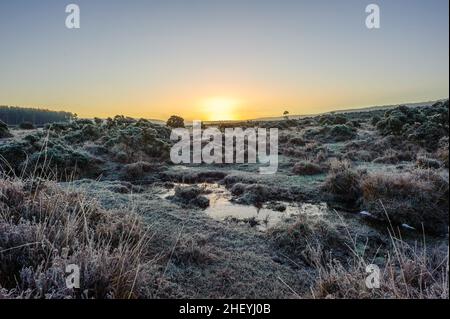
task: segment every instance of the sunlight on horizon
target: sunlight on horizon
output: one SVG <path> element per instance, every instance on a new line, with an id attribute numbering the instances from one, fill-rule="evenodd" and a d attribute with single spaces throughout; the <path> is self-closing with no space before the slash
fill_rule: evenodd
<path id="1" fill-rule="evenodd" d="M 238 100 L 232 98 L 224 97 L 214 97 L 204 100 L 201 104 L 201 110 L 202 116 L 205 120 L 210 121 L 217 121 L 236 120 L 240 119 L 237 107 L 240 103 Z"/>
<path id="2" fill-rule="evenodd" d="M 336 1 L 324 0 L 320 1 L 287 0 L 254 2 L 241 0 L 215 1 L 110 0 L 107 11 L 103 0 L 78 0 L 83 21 L 80 29 L 68 29 L 64 24 L 67 14 L 58 0 L 26 1 L 27 11 L 23 9 L 23 1 L 0 1 L 0 41 L 9 47 L 0 52 L 0 105 L 31 107 L 73 112 L 84 118 L 124 116 L 165 120 L 175 114 L 187 120 L 242 120 L 281 116 L 286 109 L 292 115 L 309 115 L 345 109 L 430 101 L 449 97 L 448 0 L 427 2 L 418 0 L 376 1 L 382 9 L 382 28 L 375 30 L 367 29 L 365 4 L 358 0 Z"/>

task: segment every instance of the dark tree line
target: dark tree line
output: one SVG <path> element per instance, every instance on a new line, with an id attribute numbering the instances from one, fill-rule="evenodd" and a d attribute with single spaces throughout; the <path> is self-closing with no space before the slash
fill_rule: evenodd
<path id="1" fill-rule="evenodd" d="M 43 109 L 26 108 L 18 107 L 0 106 L 0 120 L 9 125 L 19 125 L 25 122 L 29 122 L 37 126 L 41 126 L 45 124 L 50 123 L 68 121 L 72 119 L 76 118 L 76 114 L 68 112 L 60 111 L 54 111 Z"/>

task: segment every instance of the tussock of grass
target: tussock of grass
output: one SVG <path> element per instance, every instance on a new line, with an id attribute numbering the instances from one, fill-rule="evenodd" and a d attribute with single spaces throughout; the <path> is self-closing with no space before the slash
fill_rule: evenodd
<path id="1" fill-rule="evenodd" d="M 340 225 L 332 223 L 321 217 L 310 217 L 307 215 L 299 215 L 292 224 L 285 224 L 269 230 L 269 236 L 277 248 L 294 260 L 300 259 L 307 264 L 311 265 L 317 258 L 324 258 L 326 254 L 331 254 L 336 258 L 345 259 L 344 256 L 348 255 L 350 251 L 347 246 L 347 239 Z M 311 255 L 312 251 L 309 245 L 318 245 L 326 247 L 327 252 L 321 250 L 320 255 Z"/>
<path id="2" fill-rule="evenodd" d="M 428 248 L 424 242 L 412 244 L 392 235 L 389 248 L 384 251 L 380 251 L 377 259 L 368 257 L 365 252 L 357 249 L 357 238 L 352 238 L 349 232 L 349 238 L 353 245 L 348 247 L 354 252 L 352 256 L 345 265 L 339 260 L 331 257 L 326 260 L 322 258 L 314 258 L 313 263 L 316 272 L 309 297 L 316 298 L 353 299 L 448 299 L 449 293 L 448 289 L 449 285 L 448 278 L 448 246 Z M 371 265 L 375 265 L 380 269 L 379 287 L 371 288 L 366 285 Z M 308 245 L 309 256 L 322 256 L 326 247 L 319 245 Z"/>
<path id="3" fill-rule="evenodd" d="M 420 230 L 424 227 L 426 232 L 437 233 L 444 233 L 448 231 L 448 218 L 449 204 L 448 200 L 449 192 L 449 187 L 448 180 L 437 173 L 433 170 L 428 170 L 419 169 L 411 172 L 403 173 L 389 174 L 383 173 L 371 174 L 365 177 L 361 185 L 362 191 L 363 207 L 368 210 L 374 215 L 381 219 L 386 220 L 385 208 L 389 213 L 389 217 L 392 222 L 398 224 L 406 223 Z"/>
<path id="4" fill-rule="evenodd" d="M 0 295 L 12 298 L 66 298 L 77 297 L 77 292 L 66 288 L 64 271 L 66 265 L 75 264 L 81 268 L 81 284 L 80 291 L 87 292 L 90 298 L 136 298 L 145 296 L 147 287 L 145 269 L 151 265 L 151 257 L 146 255 L 145 247 L 150 239 L 143 222 L 138 215 L 130 211 L 106 211 L 80 193 L 61 190 L 58 186 L 50 182 L 45 182 L 29 188 L 31 181 L 22 181 L 15 179 L 0 179 Z"/>
<path id="5" fill-rule="evenodd" d="M 319 174 L 323 172 L 322 168 L 317 164 L 311 162 L 305 161 L 300 161 L 293 166 L 292 171 L 294 174 L 299 175 L 315 175 Z"/>
<path id="6" fill-rule="evenodd" d="M 337 202 L 349 208 L 354 208 L 357 204 L 362 194 L 361 189 L 361 174 L 353 169 L 351 163 L 347 161 L 333 161 L 330 166 L 330 170 L 324 185 L 324 190 L 331 194 L 333 197 L 333 201 Z"/>
<path id="7" fill-rule="evenodd" d="M 287 258 L 287 262 L 296 266 L 299 270 L 310 269 L 310 290 L 306 292 L 295 292 L 296 296 L 302 298 L 364 299 L 369 298 L 404 298 L 444 299 L 448 298 L 448 245 L 434 246 L 427 247 L 425 240 L 421 242 L 403 240 L 400 236 L 395 236 L 393 227 L 388 229 L 388 240 L 380 244 L 379 235 L 363 236 L 361 232 L 350 227 L 338 213 L 339 221 L 326 218 L 303 215 L 298 216 L 296 221 L 291 224 L 287 223 L 271 230 L 268 235 L 281 255 Z M 370 265 L 376 265 L 380 271 L 380 288 L 367 288 L 366 281 L 369 274 L 366 269 Z"/>
<path id="8" fill-rule="evenodd" d="M 124 165 L 121 178 L 124 180 L 133 181 L 139 182 L 140 181 L 144 178 L 146 174 L 151 173 L 157 171 L 159 166 L 158 165 L 143 161 L 140 161 L 135 163 Z"/>

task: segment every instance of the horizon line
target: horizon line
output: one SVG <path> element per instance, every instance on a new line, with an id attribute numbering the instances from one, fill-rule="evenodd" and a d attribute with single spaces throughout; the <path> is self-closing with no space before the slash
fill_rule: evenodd
<path id="1" fill-rule="evenodd" d="M 383 104 L 381 105 L 371 104 L 346 108 L 338 108 L 330 110 L 330 111 L 314 113 L 304 114 L 288 114 L 288 117 L 294 118 L 297 117 L 310 117 L 336 112 L 351 112 L 364 111 L 365 109 L 378 108 L 385 108 L 398 106 L 403 105 L 414 105 L 416 104 L 421 105 L 421 104 L 425 105 L 430 103 L 434 103 L 442 101 L 449 100 L 449 96 L 441 98 L 428 100 L 416 101 L 403 102 L 399 103 Z M 272 119 L 283 118 L 283 115 L 274 115 L 272 116 L 267 116 L 263 117 L 242 119 L 230 120 L 200 120 L 203 122 L 213 123 L 222 122 L 234 122 L 249 121 L 268 120 Z M 110 116 L 102 117 L 97 116 L 91 117 L 78 117 L 81 119 L 90 119 L 99 118 L 104 119 L 116 116 L 123 116 L 135 119 L 142 119 L 165 122 L 167 119 L 154 118 L 130 116 L 122 113 Z M 65 112 L 74 114 L 78 114 L 77 113 L 63 109 L 55 110 L 44 107 L 9 105 L 1 103 L 0 107 L 12 107 L 25 108 L 57 112 Z M 190 122 L 198 120 L 199 119 L 185 119 L 185 121 Z M 182 115 L 176 114 L 171 115 L 175 115 L 183 117 Z"/>

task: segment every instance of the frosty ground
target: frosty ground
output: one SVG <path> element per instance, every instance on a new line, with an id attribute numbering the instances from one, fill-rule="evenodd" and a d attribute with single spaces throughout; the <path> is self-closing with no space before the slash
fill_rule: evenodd
<path id="1" fill-rule="evenodd" d="M 79 120 L 69 123 L 57 123 L 40 130 L 18 130 L 0 126 L 0 148 L 2 175 L 0 182 L 0 296 L 8 298 L 55 298 L 78 297 L 77 292 L 67 289 L 64 282 L 64 264 L 79 264 L 82 269 L 82 291 L 87 290 L 92 298 L 448 298 L 448 101 L 425 107 L 412 108 L 402 107 L 386 110 L 325 115 L 292 120 L 221 123 L 219 129 L 236 126 L 279 128 L 279 167 L 276 175 L 260 175 L 257 166 L 250 164 L 192 165 L 173 165 L 170 161 L 170 128 L 144 120 L 136 120 L 119 116 L 111 119 Z M 378 265 L 382 272 L 380 289 L 370 289 L 365 285 L 366 267 L 370 264 Z"/>

